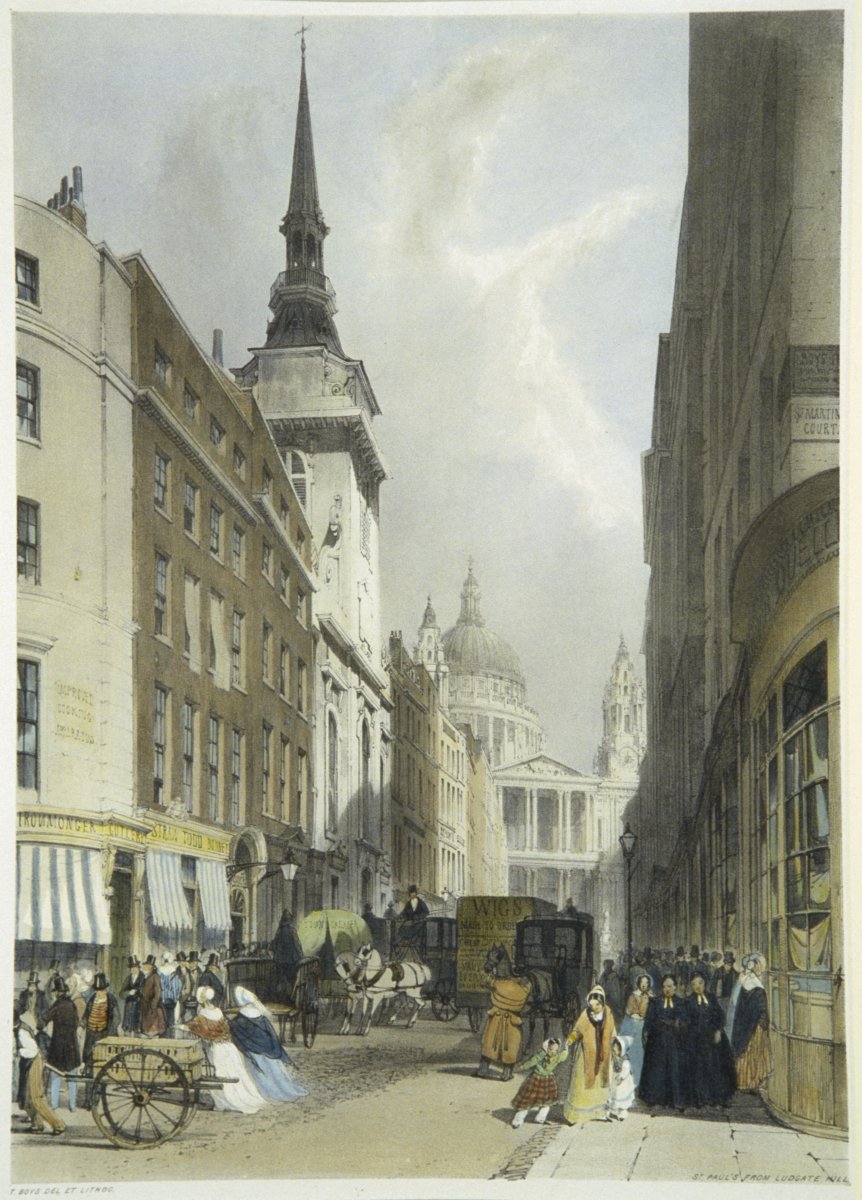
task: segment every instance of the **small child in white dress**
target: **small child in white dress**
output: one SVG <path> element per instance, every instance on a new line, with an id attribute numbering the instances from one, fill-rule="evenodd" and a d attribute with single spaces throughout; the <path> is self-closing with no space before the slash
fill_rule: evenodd
<path id="1" fill-rule="evenodd" d="M 605 1119 L 610 1120 L 615 1117 L 622 1122 L 635 1099 L 635 1085 L 627 1052 L 632 1040 L 629 1036 L 616 1036 L 612 1042 L 612 1066 L 610 1082 L 610 1098 L 608 1104 L 608 1112 Z"/>

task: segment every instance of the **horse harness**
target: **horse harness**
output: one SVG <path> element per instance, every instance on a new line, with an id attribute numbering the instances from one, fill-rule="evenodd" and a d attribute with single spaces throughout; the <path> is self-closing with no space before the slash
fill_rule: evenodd
<path id="1" fill-rule="evenodd" d="M 388 969 L 391 972 L 396 991 L 402 982 L 405 974 L 403 964 L 395 959 L 387 963 L 382 962 L 380 967 L 373 976 L 367 978 L 367 966 L 363 963 L 358 964 L 350 976 L 350 981 L 365 989 L 376 985 Z"/>

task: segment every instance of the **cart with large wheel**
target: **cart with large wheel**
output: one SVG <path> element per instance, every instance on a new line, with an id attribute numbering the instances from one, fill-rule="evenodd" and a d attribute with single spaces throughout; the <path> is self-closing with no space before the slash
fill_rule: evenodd
<path id="1" fill-rule="evenodd" d="M 92 1075 L 89 1085 L 91 1114 L 101 1133 L 116 1146 L 123 1149 L 148 1149 L 166 1142 L 188 1127 L 198 1108 L 203 1106 L 203 1095 L 236 1080 L 220 1079 L 211 1072 L 199 1039 L 146 1039 L 122 1036 L 101 1039 L 94 1047 Z"/>

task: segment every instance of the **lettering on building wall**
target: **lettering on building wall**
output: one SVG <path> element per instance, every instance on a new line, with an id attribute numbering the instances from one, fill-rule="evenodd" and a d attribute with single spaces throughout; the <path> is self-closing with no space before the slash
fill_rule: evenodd
<path id="1" fill-rule="evenodd" d="M 58 681 L 54 688 L 54 701 L 55 715 L 54 736 L 88 745 L 95 744 L 94 729 L 94 699 L 92 691 L 64 681 Z"/>
<path id="2" fill-rule="evenodd" d="M 833 405 L 809 405 L 795 402 L 792 406 L 792 422 L 791 437 L 793 441 L 802 440 L 830 441 L 839 439 L 839 408 Z"/>
<path id="3" fill-rule="evenodd" d="M 17 827 L 20 832 L 46 832 L 79 835 L 105 840 L 132 841 L 140 845 L 165 845 L 226 857 L 229 849 L 229 841 L 206 833 L 162 823 L 156 824 L 150 832 L 125 826 L 117 822 L 100 822 L 89 817 L 25 810 L 17 813 Z"/>
<path id="4" fill-rule="evenodd" d="M 805 576 L 838 553 L 840 533 L 839 526 L 839 507 L 837 497 L 826 501 L 802 518 L 791 533 L 785 538 L 771 557 L 762 575 L 754 626 L 757 637 L 787 594 L 796 587 Z"/>
<path id="5" fill-rule="evenodd" d="M 792 391 L 794 395 L 839 395 L 839 349 L 837 345 L 822 345 L 818 346 L 791 346 L 792 380 Z"/>
<path id="6" fill-rule="evenodd" d="M 779 376 L 777 394 L 779 415 L 783 414 L 790 400 L 802 396 L 839 396 L 839 347 L 835 345 L 789 346 Z"/>

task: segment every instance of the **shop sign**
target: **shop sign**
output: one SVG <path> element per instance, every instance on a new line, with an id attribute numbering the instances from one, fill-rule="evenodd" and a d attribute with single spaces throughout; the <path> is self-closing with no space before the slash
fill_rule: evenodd
<path id="1" fill-rule="evenodd" d="M 28 810 L 22 810 L 17 813 L 17 827 L 20 833 L 53 833 L 123 841 L 132 841 L 144 846 L 148 839 L 144 831 L 112 821 L 103 822 L 85 816 Z"/>
<path id="2" fill-rule="evenodd" d="M 228 839 L 216 837 L 209 833 L 161 822 L 155 823 L 147 844 L 168 846 L 191 852 L 198 851 L 227 857 L 230 844 Z"/>

